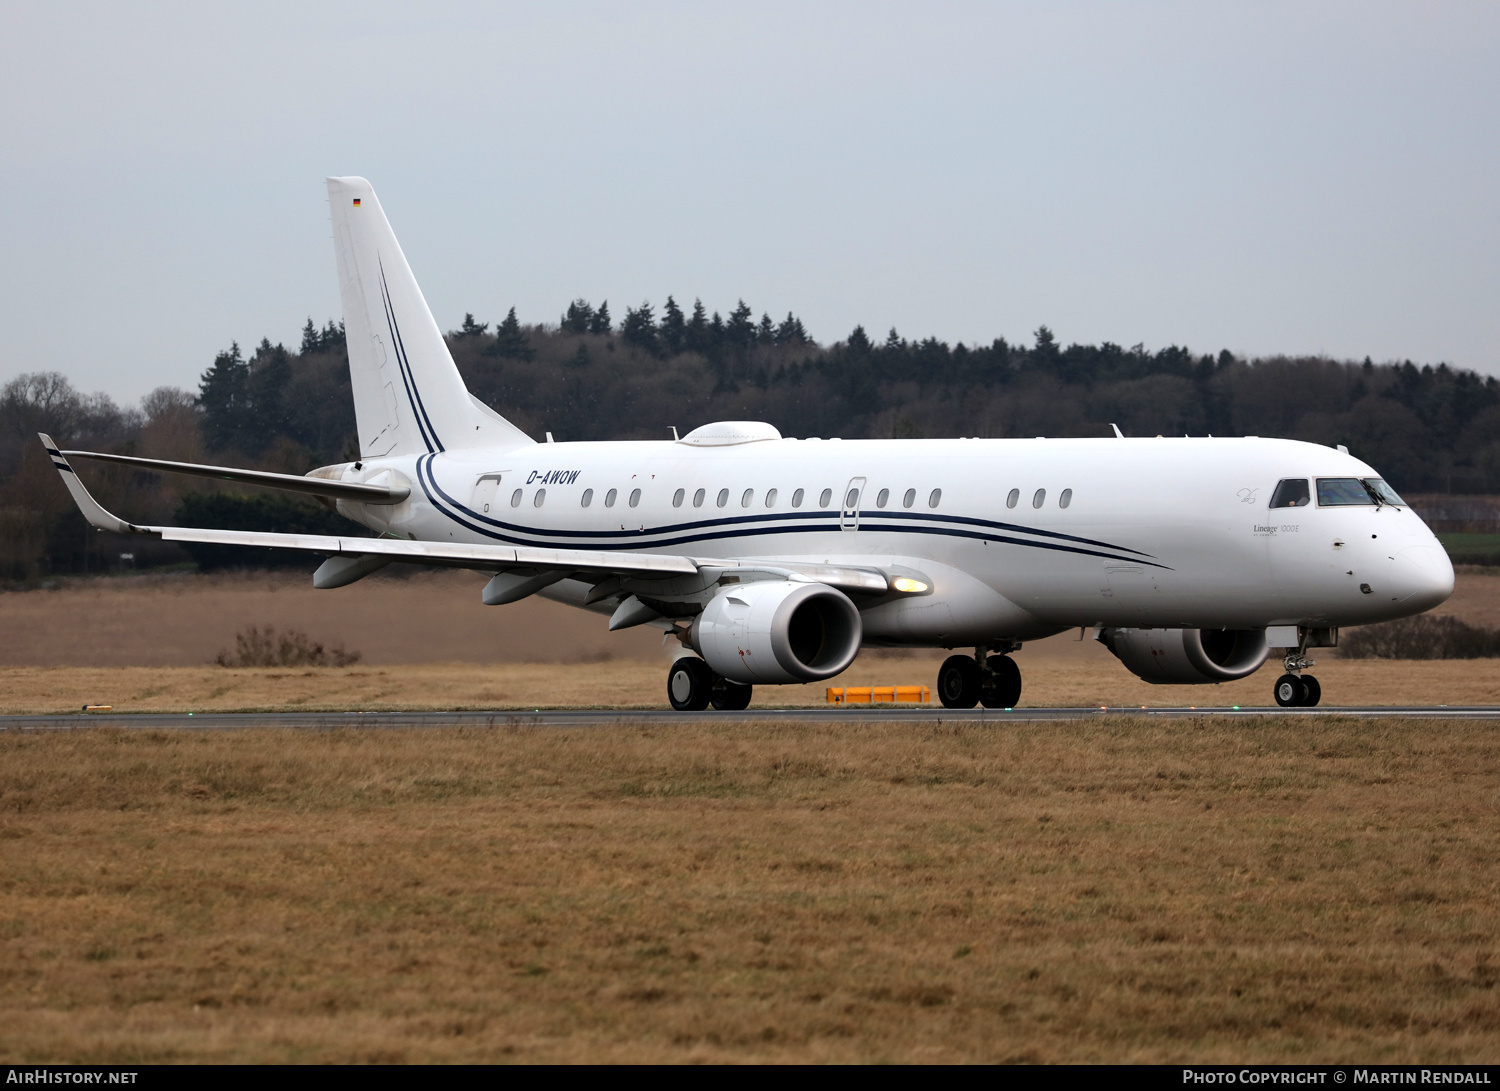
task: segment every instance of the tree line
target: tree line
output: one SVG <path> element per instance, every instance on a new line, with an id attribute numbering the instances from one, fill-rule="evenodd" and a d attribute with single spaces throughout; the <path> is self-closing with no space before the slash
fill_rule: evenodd
<path id="1" fill-rule="evenodd" d="M 1346 445 L 1403 492 L 1500 493 L 1500 382 L 1451 366 L 1279 356 L 1254 359 L 1171 346 L 1062 343 L 1044 326 L 1027 343 L 951 344 L 934 337 L 910 341 L 895 330 L 874 339 L 861 326 L 832 344 L 819 344 L 793 313 L 779 321 L 740 302 L 726 315 L 668 297 L 663 305 L 628 306 L 617 324 L 607 302 L 571 301 L 555 323 L 522 324 L 513 307 L 499 322 L 478 322 L 471 313 L 446 339 L 470 391 L 536 437 L 550 430 L 558 440 L 659 439 L 715 419 L 761 419 L 788 435 L 833 437 L 1104 436 L 1115 423 L 1128 435 L 1264 435 Z M 65 446 L 193 462 L 240 464 L 296 474 L 357 455 L 344 330 L 331 321 L 319 328 L 309 319 L 295 350 L 263 339 L 248 355 L 236 343 L 215 356 L 192 391 L 161 387 L 132 408 L 80 392 L 58 373 L 23 374 L 0 389 L 0 579 L 23 580 L 54 573 L 114 570 L 128 551 L 134 565 L 307 563 L 306 559 L 267 552 L 236 553 L 94 534 L 85 527 L 34 436 L 44 430 Z M 133 521 L 348 533 L 352 524 L 311 503 L 210 482 L 93 464 L 83 473 L 105 504 Z"/>

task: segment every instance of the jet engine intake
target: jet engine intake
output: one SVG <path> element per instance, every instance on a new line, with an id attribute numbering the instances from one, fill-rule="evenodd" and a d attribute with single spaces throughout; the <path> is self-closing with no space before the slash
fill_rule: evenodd
<path id="1" fill-rule="evenodd" d="M 1265 630 L 1105 628 L 1097 637 L 1133 673 L 1152 684 L 1198 684 L 1230 681 L 1245 677 L 1257 670 L 1268 656 Z"/>
<path id="2" fill-rule="evenodd" d="M 694 620 L 688 636 L 694 648 L 717 674 L 744 684 L 809 682 L 828 678 L 846 669 L 860 650 L 863 631 L 859 611 L 843 592 L 823 584 L 776 580 L 764 580 L 728 586 L 715 595 Z"/>

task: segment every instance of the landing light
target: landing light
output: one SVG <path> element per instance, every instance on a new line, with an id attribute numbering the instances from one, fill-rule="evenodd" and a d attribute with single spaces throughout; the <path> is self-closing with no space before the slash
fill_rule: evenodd
<path id="1" fill-rule="evenodd" d="M 892 583 L 895 590 L 905 593 L 920 593 L 928 590 L 928 584 L 918 580 L 906 577 L 899 577 Z"/>

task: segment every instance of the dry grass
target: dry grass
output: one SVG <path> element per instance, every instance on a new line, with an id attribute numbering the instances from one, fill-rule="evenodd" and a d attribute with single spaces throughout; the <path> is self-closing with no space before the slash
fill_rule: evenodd
<path id="1" fill-rule="evenodd" d="M 1147 723 L 1123 719 L 1030 726 L 923 729 L 878 724 L 720 729 L 700 724 L 600 730 L 293 732 L 85 732 L 0 735 L 0 1018 L 5 1062 L 300 1061 L 1496 1061 L 1500 1056 L 1496 892 L 1500 759 L 1488 724 L 1358 720 Z"/>
<path id="2" fill-rule="evenodd" d="M 0 668 L 0 713 L 76 712 L 85 704 L 109 704 L 118 712 L 275 710 L 390 710 L 579 707 L 666 707 L 665 680 L 669 657 L 646 661 L 611 661 L 594 664 L 463 664 L 338 668 Z M 1022 703 L 1026 707 L 1268 706 L 1279 665 L 1272 663 L 1246 680 L 1218 686 L 1152 686 L 1137 679 L 1096 644 L 1075 659 L 1019 654 L 1025 681 Z M 1325 659 L 1315 669 L 1327 705 L 1500 705 L 1500 660 L 1414 661 Z M 939 657 L 929 656 L 895 659 L 862 656 L 834 685 L 934 684 Z M 827 685 L 758 687 L 751 707 L 823 706 Z"/>
<path id="3" fill-rule="evenodd" d="M 181 574 L 60 580 L 53 590 L 0 591 L 0 663 L 7 666 L 134 667 L 188 667 L 206 664 L 221 650 L 234 649 L 237 634 L 250 625 L 299 630 L 315 641 L 360 652 L 365 665 L 546 662 L 586 664 L 615 659 L 647 659 L 662 653 L 660 632 L 648 626 L 608 634 L 606 618 L 533 597 L 504 607 L 484 607 L 478 598 L 485 577 L 469 572 L 430 572 L 399 578 L 378 575 L 332 592 L 312 589 L 308 575 L 284 572 L 227 573 L 204 576 Z M 1454 596 L 1433 613 L 1491 628 L 1500 628 L 1500 573 L 1493 569 L 1460 571 Z M 1027 645 L 1022 658 L 1091 658 L 1102 664 L 1115 663 L 1099 645 L 1073 643 L 1074 633 Z"/>
<path id="4" fill-rule="evenodd" d="M 361 654 L 363 663 L 379 665 L 463 661 L 474 663 L 541 661 L 584 662 L 649 656 L 660 644 L 660 631 L 646 627 L 608 634 L 607 618 L 533 597 L 505 607 L 484 607 L 479 599 L 485 576 L 470 572 L 421 572 L 402 579 L 378 574 L 339 590 L 314 590 L 308 574 L 274 571 L 196 575 L 187 573 L 62 580 L 51 590 L 0 591 L 0 664 L 34 666 L 190 666 L 209 663 L 219 651 L 235 648 L 236 636 L 249 625 L 298 630 L 329 647 L 338 644 Z"/>

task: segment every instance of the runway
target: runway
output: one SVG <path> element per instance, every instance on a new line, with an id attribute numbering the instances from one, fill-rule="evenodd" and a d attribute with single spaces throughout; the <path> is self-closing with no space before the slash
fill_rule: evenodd
<path id="1" fill-rule="evenodd" d="M 1109 717 L 1182 718 L 1258 718 L 1270 716 L 1312 719 L 1336 717 L 1500 720 L 1500 706 L 1437 706 L 1208 707 L 1140 708 L 1136 707 L 984 709 L 960 710 L 892 706 L 687 712 L 650 709 L 567 709 L 388 712 L 149 713 L 135 714 L 99 713 L 0 716 L 0 730 L 27 731 L 95 729 L 212 730 L 267 728 L 310 730 L 468 727 L 472 728 L 541 727 L 567 728 L 715 723 L 765 723 L 806 724 L 884 722 L 918 725 L 969 724 L 1006 725 Z"/>

